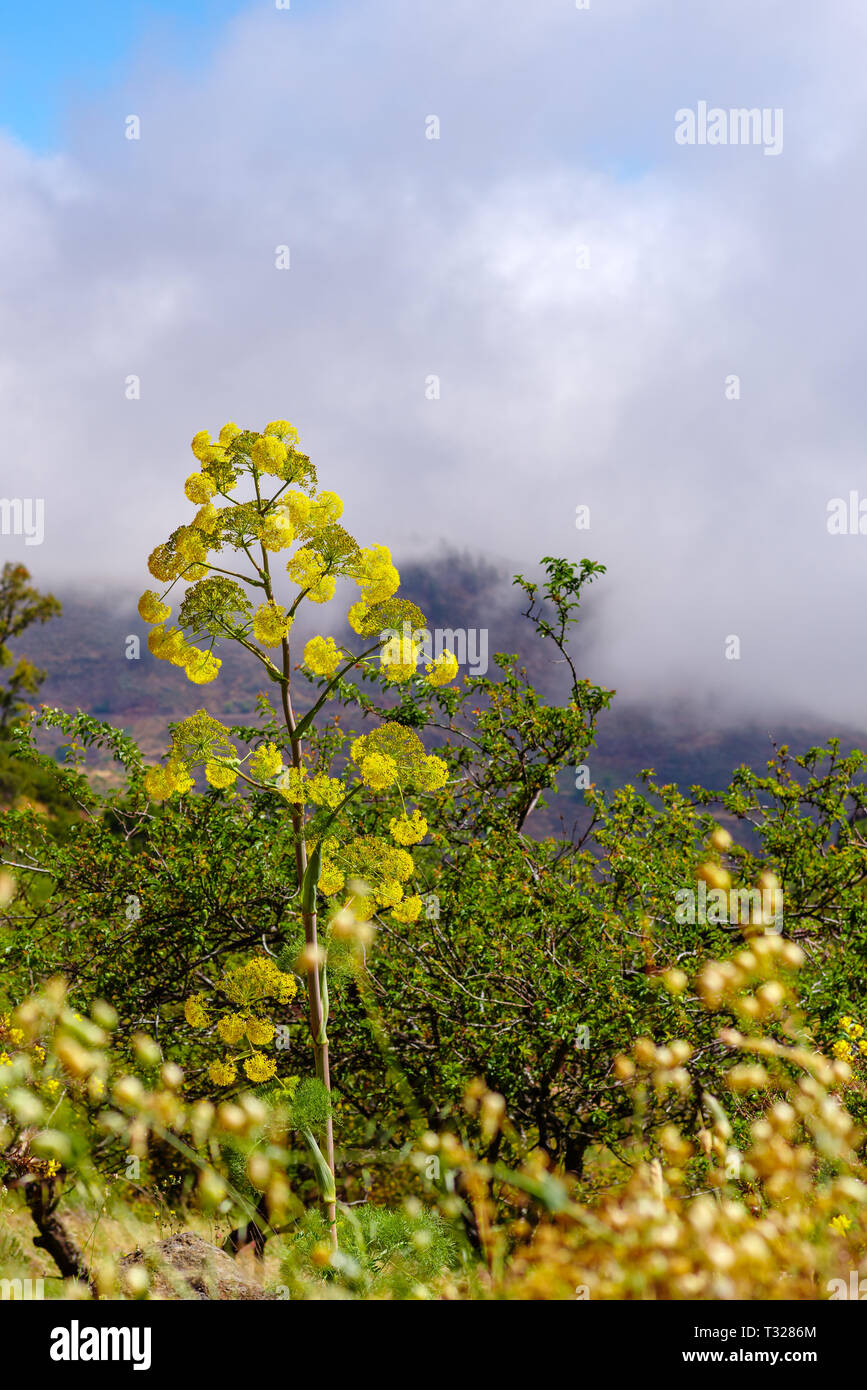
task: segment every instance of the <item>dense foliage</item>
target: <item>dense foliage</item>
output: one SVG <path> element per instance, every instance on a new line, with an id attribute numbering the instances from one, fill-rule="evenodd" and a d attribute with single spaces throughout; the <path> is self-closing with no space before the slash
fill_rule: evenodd
<path id="1" fill-rule="evenodd" d="M 339 524 L 340 499 L 315 490 L 315 473 L 285 420 L 258 434 L 232 426 L 192 444 L 202 469 L 186 482 L 197 516 L 154 552 L 150 571 L 167 586 L 189 583 L 173 629 L 165 594 L 147 591 L 139 610 L 154 626 L 150 647 L 202 685 L 218 677 L 220 641 L 241 644 L 275 687 L 244 725 L 224 726 L 203 710 L 173 726 L 165 763 L 148 769 L 130 737 L 87 715 L 44 708 L 12 732 L 21 783 L 52 787 L 52 803 L 13 796 L 0 820 L 3 1086 L 7 1177 L 30 1173 L 28 1204 L 37 1224 L 65 1191 L 94 1201 L 137 1156 L 145 1193 L 171 1178 L 176 1209 L 198 1203 L 262 1241 L 282 1242 L 283 1280 L 302 1296 L 315 1296 L 324 1272 L 357 1297 L 565 1296 L 571 1282 L 602 1296 L 773 1296 L 761 1266 L 779 1241 L 787 1245 L 797 1297 L 816 1296 L 816 1269 L 834 1270 L 836 1240 L 860 1241 L 867 1048 L 861 1023 L 867 928 L 864 755 L 831 744 L 796 755 L 782 746 L 764 771 L 737 769 L 727 790 L 658 785 L 652 772 L 609 796 L 589 786 L 576 804 L 571 769 L 584 763 L 612 694 L 577 673 L 569 643 L 586 591 L 603 567 L 546 557 L 539 584 L 517 577 L 530 632 L 569 673 L 564 701 L 545 704 L 515 654 L 496 654 L 493 673 L 460 678 L 448 651 L 424 664 L 424 616 L 396 595 L 399 579 L 385 547 L 361 548 Z M 289 636 L 299 602 L 329 602 L 347 580 L 361 592 L 349 613 L 360 651 L 315 636 L 293 667 Z M 625 1273 L 607 1190 L 613 1183 L 640 1246 L 650 1225 L 669 1222 L 681 1264 L 663 1257 Z M 534 835 L 534 813 L 558 801 L 580 815 L 576 832 Z M 111 752 L 124 776 L 107 794 L 87 780 L 88 749 Z M 60 730 L 67 752 L 62 766 L 37 750 L 38 728 Z M 707 1249 L 737 1247 L 754 1221 L 751 1258 L 706 1263 Z M 273 556 L 296 545 L 286 566 L 295 596 L 281 603 Z M 776 1205 L 795 1196 L 798 1221 L 774 1225 Z M 699 1193 L 724 1187 L 729 1208 L 706 1207 Z M 231 497 L 241 477 L 252 480 L 252 501 Z"/>

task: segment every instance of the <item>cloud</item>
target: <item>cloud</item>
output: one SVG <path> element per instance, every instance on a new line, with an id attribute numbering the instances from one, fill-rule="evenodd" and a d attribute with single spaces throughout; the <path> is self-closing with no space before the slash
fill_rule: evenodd
<path id="1" fill-rule="evenodd" d="M 861 606 L 867 537 L 828 535 L 826 502 L 855 488 L 867 499 L 863 261 L 865 100 L 857 67 L 866 23 L 858 5 L 734 2 L 721 9 L 646 0 L 594 0 L 586 12 L 556 0 L 369 2 L 254 9 L 226 26 L 207 63 L 193 74 L 147 43 L 124 84 L 74 109 L 63 155 L 38 158 L 8 138 L 0 139 L 3 475 L 0 492 L 46 498 L 46 542 L 38 549 L 3 541 L 44 583 L 145 587 L 144 557 L 189 510 L 181 492 L 194 430 L 289 416 L 326 483 L 345 495 L 350 530 L 413 557 L 445 540 L 526 572 L 542 554 L 590 555 L 610 568 L 593 592 L 588 670 L 626 695 L 720 700 L 729 714 L 797 709 L 862 721 L 866 663 Z M 676 146 L 675 110 L 698 103 L 784 108 L 784 153 L 771 160 L 755 147 Z M 141 117 L 141 140 L 124 139 L 126 115 Z M 725 638 L 741 637 L 741 661 L 725 661 Z M 275 269 L 275 247 L 290 245 L 291 270 Z M 575 530 L 577 505 L 591 507 L 591 530 Z M 124 398 L 129 375 L 141 378 L 141 400 Z M 740 377 L 740 400 L 725 399 L 729 375 Z M 425 139 L 427 116 L 439 117 L 440 139 Z M 439 377 L 440 399 L 425 398 L 429 376 Z"/>

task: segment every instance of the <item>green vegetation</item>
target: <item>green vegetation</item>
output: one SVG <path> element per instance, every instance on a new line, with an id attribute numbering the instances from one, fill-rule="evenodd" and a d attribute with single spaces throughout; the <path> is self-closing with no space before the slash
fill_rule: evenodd
<path id="1" fill-rule="evenodd" d="M 41 1232 L 48 1212 L 110 1209 L 111 1221 L 139 1220 L 143 1203 L 167 1204 L 180 1222 L 219 1221 L 229 1249 L 252 1243 L 292 1297 L 566 1297 L 579 1284 L 596 1297 L 772 1297 L 781 1259 L 789 1262 L 786 1297 L 824 1297 L 837 1268 L 854 1266 L 867 1233 L 863 1157 L 867 1063 L 861 983 L 867 950 L 864 754 L 831 742 L 798 755 L 781 746 L 762 772 L 740 767 L 721 791 L 660 785 L 648 769 L 637 786 L 584 792 L 587 814 L 580 836 L 531 836 L 533 812 L 557 801 L 567 769 L 585 762 L 612 694 L 578 674 L 569 641 L 600 565 L 546 557 L 539 583 L 516 577 L 530 632 L 570 674 L 567 698 L 545 704 L 515 654 L 496 654 L 493 674 L 460 679 L 450 655 L 423 665 L 422 614 L 396 595 L 398 578 L 385 547 L 361 548 L 339 524 L 340 499 L 320 491 L 291 426 L 278 420 L 261 435 L 227 425 L 217 442 L 193 440 L 201 469 L 185 487 L 199 511 L 151 556 L 151 570 L 169 589 L 141 598 L 153 650 L 203 685 L 218 676 L 220 642 L 237 644 L 264 668 L 274 692 L 244 725 L 224 726 L 203 710 L 172 726 L 165 762 L 147 769 L 133 739 L 86 714 L 47 709 L 10 726 L 18 784 L 0 821 L 0 952 L 3 958 L 0 1093 L 9 1210 L 24 1203 Z M 356 583 L 361 595 L 350 610 L 356 648 L 315 636 L 293 666 L 289 637 L 299 602 L 330 602 L 338 579 Z M 131 1293 L 105 1249 L 83 1252 L 72 1239 L 55 1257 L 61 1272 L 111 1294 Z M 87 755 L 95 748 L 110 752 L 123 776 L 108 792 L 87 779 Z M 37 751 L 37 729 L 58 730 L 68 751 L 64 765 Z M 172 629 L 166 598 L 182 576 L 190 584 Z M 285 549 L 292 594 L 280 595 L 274 556 Z M 407 623 L 411 634 L 384 648 L 379 633 Z M 245 477 L 254 495 L 242 503 L 230 495 Z"/>

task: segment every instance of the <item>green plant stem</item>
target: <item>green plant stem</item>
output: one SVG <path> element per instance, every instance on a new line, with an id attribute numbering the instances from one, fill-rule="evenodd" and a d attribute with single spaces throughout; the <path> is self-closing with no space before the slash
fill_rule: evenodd
<path id="1" fill-rule="evenodd" d="M 331 1086 L 326 1014 L 323 999 L 324 969 L 319 966 L 316 902 L 317 866 L 314 874 L 309 873 L 302 808 L 293 806 L 292 815 L 295 843 L 297 881 L 302 899 L 302 918 L 308 958 L 307 981 L 309 1008 L 309 1027 L 313 1043 L 315 1072 L 331 1098 Z M 283 678 L 281 682 L 282 708 L 291 746 L 293 765 L 298 769 L 301 765 L 301 741 L 297 731 L 290 690 L 290 652 L 288 638 L 284 637 L 282 643 Z M 333 1125 L 330 1109 L 326 1129 L 326 1163 L 331 1175 L 330 1191 L 320 1183 L 332 1247 L 337 1250 L 337 1217 L 335 1193 L 335 1167 Z M 267 553 L 263 545 L 262 560 L 266 597 L 273 602 Z M 315 855 L 317 861 L 321 851 L 318 846 Z"/>

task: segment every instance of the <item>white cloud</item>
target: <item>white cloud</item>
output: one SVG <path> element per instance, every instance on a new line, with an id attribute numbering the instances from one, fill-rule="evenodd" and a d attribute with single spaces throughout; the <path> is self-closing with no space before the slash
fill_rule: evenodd
<path id="1" fill-rule="evenodd" d="M 721 694 L 734 710 L 801 702 L 831 717 L 861 719 L 865 662 L 860 605 L 867 538 L 829 538 L 823 526 L 827 499 L 867 485 L 864 451 L 863 149 L 867 119 L 858 65 L 865 19 L 855 3 L 700 6 L 611 0 L 580 13 L 559 0 L 406 3 L 375 1 L 309 12 L 257 9 L 228 27 L 209 69 L 190 77 L 149 49 L 125 86 L 78 110 L 64 158 L 38 159 L 5 139 L 0 144 L 0 306 L 4 327 L 0 357 L 4 494 L 45 496 L 47 543 L 22 555 L 40 581 L 143 584 L 145 555 L 187 511 L 182 492 L 193 431 L 232 418 L 255 426 L 278 414 L 294 419 L 325 483 L 345 494 L 350 530 L 412 553 L 445 537 L 492 553 L 525 572 L 542 553 L 589 554 L 610 566 L 593 595 L 601 609 L 587 668 L 625 693 Z M 785 153 L 771 161 L 757 148 L 677 148 L 673 112 L 698 101 L 785 108 Z M 723 661 L 723 638 L 742 636 L 743 661 Z M 575 532 L 576 503 L 592 505 L 592 531 Z M 123 119 L 141 115 L 142 141 L 124 140 Z M 291 245 L 292 270 L 274 270 L 274 247 Z M 141 376 L 142 401 L 123 399 L 128 374 Z M 727 374 L 741 376 L 741 400 L 724 400 Z M 441 376 L 441 400 L 424 399 L 427 374 Z M 440 116 L 441 140 L 424 139 L 425 116 Z M 574 263 L 579 243 L 591 249 L 588 270 Z"/>

